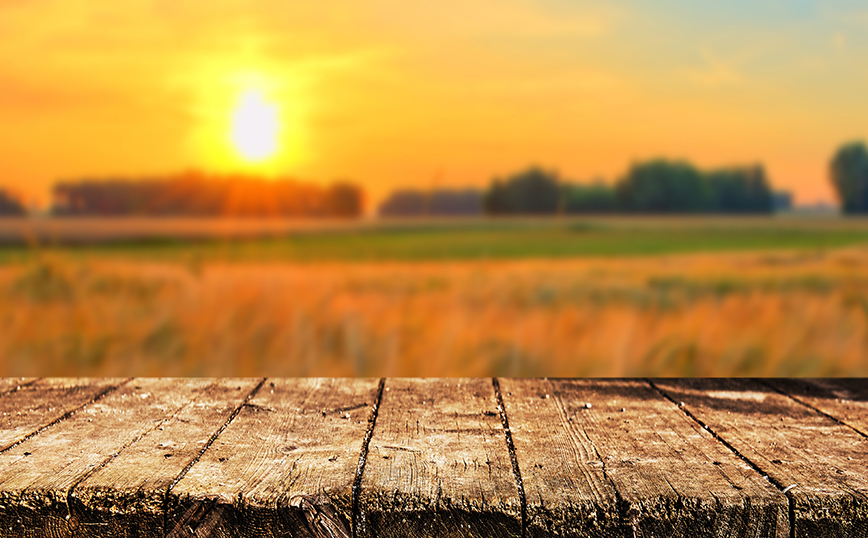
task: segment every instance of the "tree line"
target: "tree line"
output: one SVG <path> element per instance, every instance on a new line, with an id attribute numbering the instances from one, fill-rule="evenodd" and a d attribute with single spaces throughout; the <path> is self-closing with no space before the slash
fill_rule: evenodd
<path id="1" fill-rule="evenodd" d="M 475 189 L 464 189 L 460 190 L 448 189 L 440 189 L 428 191 L 409 189 L 401 189 L 395 191 L 379 205 L 379 215 L 385 217 L 442 216 L 450 217 L 471 216 L 480 214 L 482 210 L 482 191 Z"/>
<path id="2" fill-rule="evenodd" d="M 22 203 L 15 197 L 9 193 L 1 189 L 0 190 L 0 216 L 22 216 L 26 214 L 26 211 Z"/>
<path id="3" fill-rule="evenodd" d="M 271 180 L 253 176 L 208 176 L 197 173 L 187 173 L 174 177 L 134 180 L 121 179 L 83 180 L 57 183 L 53 189 L 53 214 L 64 216 L 94 215 L 103 216 L 137 215 L 141 216 L 264 217 L 359 217 L 363 211 L 364 193 L 360 187 L 348 182 L 336 182 L 327 186 L 287 179 Z"/>
<path id="4" fill-rule="evenodd" d="M 778 204 L 789 205 L 789 193 L 774 192 L 763 167 L 759 165 L 701 170 L 687 162 L 658 159 L 635 164 L 613 184 L 598 180 L 589 184 L 564 180 L 554 171 L 533 167 L 503 178 L 495 178 L 487 189 L 442 189 L 429 191 L 404 189 L 393 192 L 379 207 L 379 214 L 384 217 L 438 215 L 442 216 L 581 213 L 728 213 L 735 214 L 770 213 Z M 364 190 L 357 185 L 343 180 L 326 186 L 284 178 L 273 180 L 252 176 L 228 175 L 220 176 L 189 172 L 173 176 L 134 180 L 124 178 L 65 181 L 54 185 L 51 213 L 57 215 L 228 216 L 287 217 L 360 217 L 364 211 Z M 843 144 L 833 156 L 829 166 L 830 180 L 845 214 L 868 213 L 868 149 L 862 141 Z M 28 212 L 20 200 L 0 188 L 0 216 L 21 216 Z"/>
<path id="5" fill-rule="evenodd" d="M 494 178 L 486 190 L 397 190 L 380 204 L 379 215 L 388 217 L 399 216 L 499 215 L 594 214 L 617 213 L 672 214 L 693 213 L 746 214 L 765 214 L 792 207 L 792 195 L 788 192 L 774 190 L 762 165 L 737 166 L 702 171 L 688 162 L 656 159 L 635 164 L 612 185 L 600 179 L 587 184 L 562 179 L 556 171 L 531 167 L 503 178 Z M 830 177 L 844 213 L 868 213 L 868 150 L 862 141 L 842 145 L 833 157 L 829 167 Z"/>
<path id="6" fill-rule="evenodd" d="M 860 213 L 868 213 L 868 150 L 864 142 L 852 142 L 842 146 L 836 153 L 831 162 L 830 168 L 832 184 L 838 195 L 841 205 L 842 211 L 849 214 Z"/>
<path id="7" fill-rule="evenodd" d="M 686 162 L 662 160 L 634 164 L 625 175 L 611 186 L 601 181 L 585 184 L 562 181 L 556 172 L 533 167 L 505 178 L 496 178 L 484 195 L 483 202 L 485 212 L 492 214 L 615 213 L 770 213 L 774 207 L 774 194 L 763 168 L 759 166 L 736 167 L 703 171 Z"/>

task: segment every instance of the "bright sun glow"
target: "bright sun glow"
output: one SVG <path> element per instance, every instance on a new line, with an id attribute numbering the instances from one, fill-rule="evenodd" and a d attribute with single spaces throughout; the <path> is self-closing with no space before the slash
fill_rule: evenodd
<path id="1" fill-rule="evenodd" d="M 246 91 L 241 97 L 233 116 L 231 135 L 234 146 L 241 156 L 250 161 L 258 162 L 266 159 L 275 154 L 278 148 L 278 133 L 279 127 L 277 106 L 267 101 L 259 91 Z"/>

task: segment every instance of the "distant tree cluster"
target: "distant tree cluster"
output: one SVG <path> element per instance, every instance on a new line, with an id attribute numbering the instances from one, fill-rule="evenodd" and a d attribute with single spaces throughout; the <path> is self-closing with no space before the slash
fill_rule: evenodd
<path id="1" fill-rule="evenodd" d="M 703 172 L 688 163 L 663 160 L 656 160 L 634 165 L 615 187 L 619 202 L 625 210 L 646 213 L 770 213 L 773 208 L 773 193 L 762 166 L 727 168 Z"/>
<path id="2" fill-rule="evenodd" d="M 610 213 L 619 211 L 618 201 L 615 190 L 600 179 L 589 184 L 573 183 L 564 183 L 562 188 L 563 204 L 563 210 L 567 213 Z"/>
<path id="3" fill-rule="evenodd" d="M 174 177 L 137 180 L 113 179 L 64 182 L 55 185 L 53 191 L 53 214 L 69 216 L 80 215 L 114 216 L 129 215 L 152 216 L 313 217 L 359 217 L 363 211 L 364 194 L 361 188 L 348 182 L 337 182 L 328 187 L 286 179 L 271 180 L 258 177 L 240 176 L 207 176 L 196 173 L 188 173 Z"/>
<path id="4" fill-rule="evenodd" d="M 560 180 L 556 172 L 547 171 L 537 167 L 532 167 L 526 170 L 513 175 L 505 179 L 495 178 L 490 187 L 484 195 L 483 204 L 486 212 L 492 214 L 549 214 L 557 212 L 562 199 L 562 188 Z"/>
<path id="5" fill-rule="evenodd" d="M 830 165 L 830 172 L 831 180 L 841 203 L 843 213 L 868 213 L 868 151 L 864 142 L 853 142 L 843 145 L 834 155 Z"/>
<path id="6" fill-rule="evenodd" d="M 26 210 L 20 201 L 6 191 L 0 190 L 0 217 L 5 216 L 22 216 L 26 214 Z"/>
<path id="7" fill-rule="evenodd" d="M 792 193 L 785 191 L 775 191 L 772 198 L 773 208 L 775 212 L 783 212 L 793 210 L 793 198 Z"/>
<path id="8" fill-rule="evenodd" d="M 379 205 L 378 214 L 383 217 L 451 216 L 473 216 L 482 214 L 482 192 L 474 189 L 455 190 L 441 189 L 428 191 L 406 189 L 395 191 Z"/>
<path id="9" fill-rule="evenodd" d="M 636 164 L 612 187 L 600 181 L 589 184 L 579 184 L 562 181 L 556 172 L 533 167 L 504 179 L 496 178 L 484 195 L 484 209 L 491 214 L 611 213 L 770 213 L 773 209 L 774 197 L 762 166 L 726 168 L 704 172 L 685 162 L 655 160 Z"/>

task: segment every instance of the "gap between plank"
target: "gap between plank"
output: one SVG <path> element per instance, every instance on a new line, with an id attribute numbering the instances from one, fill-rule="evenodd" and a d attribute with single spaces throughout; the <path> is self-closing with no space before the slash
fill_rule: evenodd
<path id="1" fill-rule="evenodd" d="M 171 484 L 166 489 L 163 505 L 163 527 L 164 533 L 168 533 L 167 525 L 168 523 L 168 516 L 169 494 L 172 489 L 188 472 L 200 459 L 217 438 L 231 423 L 241 411 L 251 398 L 253 398 L 265 383 L 268 378 L 262 378 L 258 384 L 250 391 L 244 399 L 233 411 L 224 423 L 208 440 L 199 452 L 181 471 Z"/>
<path id="2" fill-rule="evenodd" d="M 67 419 L 85 407 L 98 401 L 110 393 L 116 390 L 122 386 L 130 382 L 133 378 L 131 377 L 116 385 L 107 387 L 87 401 L 75 408 L 65 413 L 48 424 L 40 427 L 23 438 L 7 446 L 0 449 L 0 454 L 13 448 L 30 439 L 62 421 Z"/>
<path id="3" fill-rule="evenodd" d="M 68 517 L 72 518 L 72 501 L 74 497 L 75 488 L 98 471 L 103 468 L 124 451 L 150 433 L 158 429 L 161 425 L 177 416 L 181 412 L 200 398 L 205 391 L 215 385 L 212 383 L 198 395 L 177 409 L 171 416 L 161 419 L 155 423 L 153 427 L 142 432 L 129 442 L 123 445 L 116 451 L 110 455 L 99 465 L 92 468 L 87 472 L 68 489 L 67 496 L 67 503 Z"/>
<path id="4" fill-rule="evenodd" d="M 528 525 L 527 516 L 527 507 L 526 498 L 516 452 L 509 425 L 508 418 L 500 387 L 499 381 L 496 377 L 492 377 L 492 383 L 495 394 L 502 425 L 504 430 L 506 442 L 513 470 L 514 477 L 519 496 L 521 516 L 521 534 L 522 538 L 526 538 Z"/>
<path id="5" fill-rule="evenodd" d="M 789 490 L 763 470 L 755 463 L 742 454 L 732 445 L 724 439 L 701 420 L 687 409 L 679 405 L 669 394 L 659 387 L 650 379 L 645 378 L 645 382 L 647 383 L 662 396 L 672 403 L 687 416 L 707 431 L 718 441 L 778 489 L 787 498 L 788 504 L 789 534 L 791 538 L 795 538 L 795 522 L 794 501 L 790 495 Z"/>
<path id="6" fill-rule="evenodd" d="M 868 438 L 868 434 L 845 422 L 833 416 L 786 392 L 772 385 L 767 383 L 760 379 L 756 379 L 759 383 L 784 396 L 805 407 L 806 407 L 823 416 L 830 419 L 840 425 L 847 427 L 863 437 Z"/>
<path id="7" fill-rule="evenodd" d="M 359 519 L 361 515 L 359 505 L 361 484 L 368 454 L 370 441 L 373 435 L 374 430 L 385 387 L 386 378 L 380 378 L 374 404 L 368 419 L 368 423 L 365 435 L 362 444 L 358 463 L 351 491 L 351 530 L 353 538 L 357 538 L 358 534 Z"/>
<path id="8" fill-rule="evenodd" d="M 602 456 L 596 443 L 590 442 L 591 446 L 598 460 L 602 465 L 602 473 L 610 485 L 615 496 L 616 502 L 616 508 L 618 513 L 619 523 L 625 534 L 628 527 L 631 531 L 631 536 L 635 537 L 636 533 L 634 523 L 628 519 L 630 505 L 624 498 L 620 490 L 615 483 L 608 470 L 606 464 L 606 459 Z M 551 380 L 546 379 L 549 386 L 549 391 L 553 396 L 557 410 L 563 425 L 571 439 L 575 444 L 579 443 L 568 424 L 569 420 L 562 399 L 556 392 Z M 674 492 L 676 488 L 672 488 Z"/>

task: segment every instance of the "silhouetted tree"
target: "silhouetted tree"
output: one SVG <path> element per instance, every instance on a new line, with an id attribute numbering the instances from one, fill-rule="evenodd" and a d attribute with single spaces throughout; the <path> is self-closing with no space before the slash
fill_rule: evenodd
<path id="1" fill-rule="evenodd" d="M 709 189 L 700 172 L 689 163 L 670 161 L 661 159 L 633 165 L 624 178 L 620 180 L 616 186 L 616 192 L 619 204 L 624 210 L 646 213 L 665 213 L 698 212 L 708 209 L 709 203 Z"/>
<path id="2" fill-rule="evenodd" d="M 863 213 L 868 212 L 868 150 L 863 142 L 852 142 L 841 147 L 834 156 L 830 164 L 830 170 L 831 180 L 836 191 L 844 213 Z"/>
<path id="3" fill-rule="evenodd" d="M 210 177 L 200 173 L 190 172 L 173 177 L 136 180 L 113 179 L 105 180 L 86 180 L 56 184 L 53 190 L 54 198 L 53 213 L 60 215 L 98 215 L 109 216 L 132 215 L 169 216 L 294 217 L 356 217 L 362 215 L 364 196 L 361 188 L 346 182 L 337 183 L 329 187 L 295 181 L 287 178 L 270 180 L 264 178 L 238 175 Z"/>
<path id="4" fill-rule="evenodd" d="M 426 207 L 426 193 L 422 191 L 403 189 L 392 192 L 380 205 L 377 213 L 382 216 L 395 217 L 422 216 L 425 212 Z"/>
<path id="5" fill-rule="evenodd" d="M 709 208 L 711 212 L 728 213 L 767 213 L 773 211 L 773 194 L 762 166 L 757 165 L 752 167 L 718 169 L 707 173 L 705 177 L 709 188 Z"/>
<path id="6" fill-rule="evenodd" d="M 482 214 L 482 192 L 474 189 L 457 190 L 441 189 L 429 191 L 402 189 L 394 192 L 381 203 L 378 212 L 380 216 L 389 217 L 444 216 L 470 216 Z"/>
<path id="7" fill-rule="evenodd" d="M 363 211 L 364 196 L 361 188 L 353 184 L 346 182 L 338 182 L 330 186 L 326 193 L 326 210 L 328 215 L 346 218 L 357 217 L 361 215 Z"/>
<path id="8" fill-rule="evenodd" d="M 562 199 L 562 191 L 558 177 L 555 172 L 548 172 L 536 166 L 502 180 L 496 177 L 483 198 L 483 206 L 486 212 L 492 214 L 552 214 L 556 212 Z"/>
<path id="9" fill-rule="evenodd" d="M 611 213 L 619 210 L 618 200 L 614 188 L 600 181 L 588 184 L 567 183 L 563 187 L 564 209 L 566 213 Z"/>
<path id="10" fill-rule="evenodd" d="M 793 197 L 791 192 L 787 191 L 775 191 L 772 195 L 772 203 L 774 211 L 790 211 L 793 207 Z"/>
<path id="11" fill-rule="evenodd" d="M 0 190 L 0 217 L 7 216 L 22 216 L 26 214 L 26 210 L 19 200 L 3 190 Z"/>

